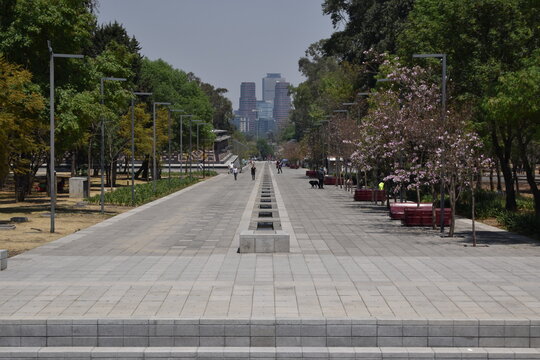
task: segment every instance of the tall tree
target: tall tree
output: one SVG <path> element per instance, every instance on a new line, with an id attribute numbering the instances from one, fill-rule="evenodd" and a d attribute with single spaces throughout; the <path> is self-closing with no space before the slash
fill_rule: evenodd
<path id="1" fill-rule="evenodd" d="M 96 23 L 96 19 L 93 13 L 94 2 L 87 0 L 7 0 L 3 6 L 8 10 L 0 16 L 0 53 L 3 53 L 8 61 L 21 65 L 35 76 L 33 81 L 41 86 L 43 94 L 48 90 L 49 72 L 49 51 L 47 45 L 47 40 L 51 40 L 55 53 L 72 53 L 79 54 L 91 45 L 91 35 Z M 84 67 L 81 61 L 63 61 L 62 70 L 56 73 L 56 82 L 59 87 L 68 82 L 77 84 Z"/>
<path id="2" fill-rule="evenodd" d="M 323 41 L 323 49 L 327 55 L 333 55 L 350 62 L 360 63 L 365 60 L 364 52 L 372 48 L 379 52 L 385 52 L 396 53 L 396 38 L 402 30 L 408 14 L 414 4 L 414 0 L 325 0 L 323 4 L 323 12 L 331 17 L 334 28 L 338 29 L 342 26 L 343 30 L 335 31 L 328 40 Z"/>
<path id="3" fill-rule="evenodd" d="M 40 120 L 40 115 L 44 107 L 44 99 L 39 93 L 37 86 L 31 82 L 32 77 L 30 73 L 19 66 L 10 63 L 0 56 L 0 87 L 4 89 L 0 93 L 0 144 L 0 180 L 5 177 L 8 171 L 7 164 L 14 175 L 17 201 L 23 201 L 31 188 L 32 180 L 44 157 L 46 148 L 45 142 L 46 130 L 46 123 Z"/>
<path id="4" fill-rule="evenodd" d="M 415 53 L 445 53 L 448 57 L 449 76 L 452 80 L 452 87 L 456 100 L 467 100 L 477 107 L 477 118 L 484 124 L 484 129 L 489 136 L 491 144 L 499 161 L 505 181 L 506 197 L 506 208 L 510 210 L 516 209 L 515 191 L 511 167 L 512 149 L 515 137 L 506 124 L 486 117 L 478 107 L 484 97 L 493 94 L 500 76 L 506 72 L 517 70 L 521 65 L 521 59 L 528 56 L 533 49 L 529 46 L 538 40 L 531 39 L 537 31 L 538 24 L 530 23 L 535 17 L 524 13 L 525 5 L 537 11 L 540 4 L 525 0 L 481 0 L 477 1 L 459 0 L 452 1 L 424 0 L 416 0 L 414 8 L 410 13 L 405 29 L 398 39 L 399 51 L 405 61 L 411 61 L 411 55 Z"/>
<path id="5" fill-rule="evenodd" d="M 540 190 L 535 178 L 536 165 L 540 159 L 540 153 L 538 149 L 540 142 L 540 104 L 538 100 L 540 96 L 540 50 L 537 50 L 531 57 L 523 60 L 524 65 L 522 69 L 504 74 L 500 79 L 494 96 L 485 99 L 484 108 L 491 123 L 499 125 L 492 127 L 496 130 L 505 129 L 504 136 L 513 140 L 517 156 L 525 171 L 528 183 L 534 198 L 536 215 L 540 216 Z M 501 149 L 505 144 L 495 143 L 495 147 Z M 513 148 L 508 145 L 508 149 Z"/>
<path id="6" fill-rule="evenodd" d="M 110 44 L 113 41 L 120 45 L 123 45 L 131 55 L 130 69 L 134 77 L 133 81 L 136 85 L 139 80 L 143 57 L 140 53 L 141 47 L 137 39 L 133 36 L 130 37 L 123 25 L 115 21 L 115 22 L 102 25 L 94 29 L 92 41 L 91 45 L 88 51 L 89 55 L 94 57 L 104 52 Z"/>

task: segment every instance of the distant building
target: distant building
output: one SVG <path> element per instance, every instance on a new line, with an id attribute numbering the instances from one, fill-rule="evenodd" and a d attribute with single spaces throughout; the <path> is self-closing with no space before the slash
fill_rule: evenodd
<path id="1" fill-rule="evenodd" d="M 235 114 L 233 121 L 233 125 L 237 128 L 237 130 L 243 133 L 247 133 L 247 119 L 238 114 L 238 111 L 236 111 Z"/>
<path id="2" fill-rule="evenodd" d="M 238 115 L 243 118 L 247 119 L 247 128 L 246 132 L 255 133 L 256 128 L 255 120 L 256 122 L 256 115 L 255 111 L 256 107 L 255 82 L 241 82 L 241 93 L 239 101 L 239 106 Z"/>
<path id="3" fill-rule="evenodd" d="M 259 124 L 258 129 L 260 136 L 265 136 L 269 132 L 275 130 L 275 123 L 273 117 L 273 101 L 257 101 L 257 111 Z"/>
<path id="4" fill-rule="evenodd" d="M 266 77 L 262 78 L 262 101 L 274 101 L 275 93 L 275 87 L 276 83 L 281 82 L 285 82 L 285 78 L 282 78 L 280 73 L 267 73 Z"/>
<path id="5" fill-rule="evenodd" d="M 278 82 L 275 86 L 275 94 L 273 111 L 273 115 L 276 125 L 277 129 L 280 130 L 287 126 L 289 118 L 289 113 L 291 109 L 291 99 L 289 93 L 289 82 Z"/>

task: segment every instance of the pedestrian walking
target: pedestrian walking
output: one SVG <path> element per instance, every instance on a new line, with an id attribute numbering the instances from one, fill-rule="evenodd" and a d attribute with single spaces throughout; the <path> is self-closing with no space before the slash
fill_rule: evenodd
<path id="1" fill-rule="evenodd" d="M 238 168 L 235 166 L 233 166 L 232 172 L 234 176 L 234 179 L 236 182 L 238 173 Z"/>
<path id="2" fill-rule="evenodd" d="M 277 171 L 278 169 L 277 173 L 279 173 L 277 174 L 282 173 L 282 162 L 280 161 L 278 161 L 277 166 Z"/>
<path id="3" fill-rule="evenodd" d="M 252 180 L 255 180 L 256 168 L 255 164 L 253 161 L 251 164 L 251 172 Z"/>

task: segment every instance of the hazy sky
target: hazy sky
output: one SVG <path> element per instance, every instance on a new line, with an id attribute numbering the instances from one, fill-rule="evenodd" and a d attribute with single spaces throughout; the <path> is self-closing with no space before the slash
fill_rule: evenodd
<path id="1" fill-rule="evenodd" d="M 321 4 L 323 0 L 99 0 L 98 19 L 99 23 L 106 23 L 116 21 L 123 24 L 129 34 L 134 35 L 141 45 L 143 54 L 151 59 L 161 58 L 179 69 L 193 73 L 204 81 L 218 87 L 223 87 L 229 89 L 228 96 L 233 103 L 233 107 L 237 110 L 241 81 L 252 81 L 256 83 L 257 99 L 261 98 L 261 80 L 267 73 L 274 72 L 280 73 L 295 86 L 303 80 L 298 70 L 298 60 L 310 44 L 323 38 L 327 38 L 332 32 L 330 17 L 322 15 Z"/>

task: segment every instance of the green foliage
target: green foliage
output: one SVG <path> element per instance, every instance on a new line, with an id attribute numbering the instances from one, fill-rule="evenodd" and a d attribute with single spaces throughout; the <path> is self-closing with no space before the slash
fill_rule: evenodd
<path id="1" fill-rule="evenodd" d="M 94 2 L 86 0 L 19 0 L 15 1 L 5 0 L 3 5 L 6 11 L 2 13 L 0 21 L 0 53 L 4 54 L 8 61 L 21 65 L 34 75 L 34 81 L 41 86 L 44 93 L 48 89 L 49 61 L 50 54 L 47 45 L 47 39 L 52 41 L 53 50 L 57 53 L 65 53 L 80 54 L 91 45 L 91 36 L 97 20 L 92 12 Z M 68 83 L 79 83 L 81 73 L 85 72 L 81 60 L 57 59 L 61 63 L 63 71 L 57 73 L 56 81 L 59 86 Z"/>
<path id="2" fill-rule="evenodd" d="M 516 69 L 521 59 L 530 51 L 527 47 L 532 35 L 531 28 L 521 8 L 522 0 L 482 0 L 478 1 L 462 0 L 449 1 L 429 0 L 416 0 L 413 9 L 410 13 L 404 31 L 400 34 L 398 42 L 399 47 L 398 52 L 403 58 L 412 60 L 411 55 L 415 53 L 447 53 L 449 72 L 455 92 L 461 96 L 470 95 L 480 97 L 489 91 L 502 73 Z"/>
<path id="3" fill-rule="evenodd" d="M 540 239 L 540 217 L 536 216 L 533 212 L 526 212 L 522 213 L 503 210 L 497 216 L 497 221 L 510 231 L 521 234 L 534 237 L 537 239 Z"/>
<path id="4" fill-rule="evenodd" d="M 389 52 L 394 53 L 396 49 L 396 38 L 402 30 L 405 21 L 415 1 L 411 0 L 325 0 L 323 4 L 323 12 L 331 17 L 335 28 L 344 23 L 343 30 L 334 32 L 331 37 L 323 42 L 323 48 L 326 55 L 335 56 L 350 62 L 360 63 L 365 60 L 364 51 L 372 48 L 379 52 Z"/>
<path id="5" fill-rule="evenodd" d="M 267 157 L 271 155 L 273 156 L 274 155 L 274 151 L 272 147 L 270 146 L 266 140 L 261 138 L 257 140 L 256 145 L 259 153 L 262 158 L 262 159 L 266 159 Z"/>
<path id="6" fill-rule="evenodd" d="M 44 100 L 38 91 L 38 87 L 32 83 L 32 77 L 30 73 L 19 66 L 10 63 L 0 56 L 0 104 L 0 149 L 0 178 L 6 177 L 9 165 L 15 174 L 27 174 L 32 173 L 37 164 L 32 161 L 31 154 L 38 154 L 37 157 L 42 156 L 46 148 L 45 140 L 46 130 L 46 124 L 40 116 L 44 106 Z"/>
<path id="7" fill-rule="evenodd" d="M 163 60 L 159 59 L 154 61 L 144 58 L 142 65 L 140 83 L 140 87 L 148 90 L 153 93 L 153 100 L 173 103 L 172 108 L 184 110 L 184 114 L 191 114 L 195 117 L 184 119 L 183 144 L 189 143 L 189 132 L 190 120 L 195 119 L 201 119 L 208 123 L 212 121 L 213 113 L 213 109 L 208 97 L 201 89 L 198 82 L 183 71 L 174 68 L 169 64 Z M 201 134 L 198 136 L 205 141 L 211 141 L 214 135 L 211 132 L 212 127 L 206 125 L 200 128 Z M 173 140 L 179 139 L 179 126 L 174 126 Z M 192 129 L 192 143 L 196 143 L 196 128 L 193 124 Z"/>
<path id="8" fill-rule="evenodd" d="M 199 181 L 198 175 L 203 174 L 199 172 L 193 172 L 192 177 L 180 177 L 182 178 L 173 177 L 170 179 L 161 179 L 156 181 L 156 192 L 153 191 L 153 185 L 151 182 L 144 184 L 137 184 L 135 187 L 135 205 L 139 206 L 185 188 Z M 112 192 L 105 193 L 105 203 L 110 204 L 126 206 L 132 205 L 131 200 L 131 187 L 130 186 L 119 188 Z M 99 194 L 87 199 L 90 203 L 100 203 L 100 196 Z M 214 176 L 217 174 L 212 171 L 205 171 L 206 174 L 210 176 Z"/>
<path id="9" fill-rule="evenodd" d="M 93 58 L 105 52 L 112 42 L 114 42 L 126 48 L 129 53 L 131 54 L 129 67 L 135 78 L 134 82 L 138 82 L 138 77 L 140 73 L 142 64 L 142 57 L 140 53 L 141 48 L 139 43 L 134 36 L 130 37 L 123 25 L 116 22 L 102 25 L 94 29 L 92 43 L 89 53 Z"/>
<path id="10" fill-rule="evenodd" d="M 482 190 L 475 192 L 475 217 L 479 219 L 484 219 L 498 216 L 504 209 L 504 196 L 498 193 L 489 191 Z M 472 200 L 470 190 L 463 193 L 461 200 L 457 201 L 456 210 L 458 213 L 468 217 L 471 217 Z"/>
<path id="11" fill-rule="evenodd" d="M 216 88 L 210 84 L 205 83 L 193 74 L 189 72 L 188 77 L 197 82 L 202 90 L 208 98 L 214 110 L 212 122 L 214 129 L 228 130 L 230 131 L 234 128 L 230 121 L 233 117 L 233 113 L 232 102 L 228 98 L 223 95 L 229 91 L 224 88 Z"/>
<path id="12" fill-rule="evenodd" d="M 326 115 L 330 114 L 336 109 L 340 108 L 343 102 L 348 102 L 355 98 L 355 81 L 360 67 L 346 63 L 340 64 L 336 58 L 332 57 L 323 57 L 317 48 L 312 47 L 307 52 L 307 57 L 302 58 L 299 62 L 300 69 L 307 80 L 296 87 L 292 89 L 294 109 L 291 115 L 291 121 L 295 126 L 295 138 L 298 140 L 303 138 L 308 130 L 324 119 Z"/>

